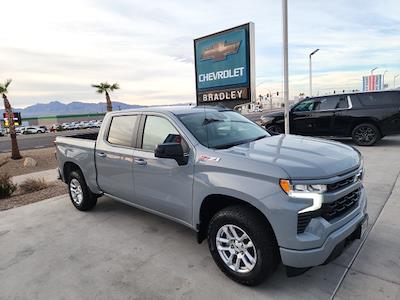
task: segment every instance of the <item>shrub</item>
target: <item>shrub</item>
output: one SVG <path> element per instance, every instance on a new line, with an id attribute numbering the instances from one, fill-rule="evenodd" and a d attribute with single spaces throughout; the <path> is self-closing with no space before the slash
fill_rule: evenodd
<path id="1" fill-rule="evenodd" d="M 24 193 L 30 193 L 44 189 L 48 187 L 48 185 L 44 180 L 43 178 L 39 179 L 27 179 L 25 180 L 20 184 L 19 185 L 20 190 Z"/>
<path id="2" fill-rule="evenodd" d="M 11 196 L 11 195 L 17 188 L 17 187 L 11 180 L 11 179 L 10 175 L 6 174 L 0 174 L 0 199 L 2 199 Z"/>

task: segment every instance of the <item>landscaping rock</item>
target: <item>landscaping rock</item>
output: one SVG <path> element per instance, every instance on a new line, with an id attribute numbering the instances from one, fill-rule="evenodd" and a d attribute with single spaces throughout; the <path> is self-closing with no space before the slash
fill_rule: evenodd
<path id="1" fill-rule="evenodd" d="M 26 157 L 24 160 L 23 165 L 25 167 L 35 167 L 37 165 L 37 161 L 30 157 Z"/>

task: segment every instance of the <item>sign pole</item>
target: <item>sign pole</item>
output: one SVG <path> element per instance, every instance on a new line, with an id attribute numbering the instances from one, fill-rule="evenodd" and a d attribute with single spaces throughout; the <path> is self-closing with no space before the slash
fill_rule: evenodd
<path id="1" fill-rule="evenodd" d="M 283 70 L 284 76 L 284 91 L 283 89 L 284 99 L 285 111 L 284 115 L 285 121 L 285 134 L 289 134 L 289 89 L 288 66 L 288 27 L 287 14 L 288 16 L 287 9 L 287 0 L 282 0 L 282 4 L 283 18 L 282 17 L 283 25 L 283 48 L 284 66 Z"/>

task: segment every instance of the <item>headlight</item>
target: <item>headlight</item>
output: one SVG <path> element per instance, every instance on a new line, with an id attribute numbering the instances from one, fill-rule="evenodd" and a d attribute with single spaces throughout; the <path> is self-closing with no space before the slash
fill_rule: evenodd
<path id="1" fill-rule="evenodd" d="M 302 185 L 300 184 L 296 185 L 292 185 L 289 180 L 283 179 L 280 180 L 280 185 L 283 190 L 288 194 L 290 194 L 294 192 L 303 192 L 308 193 L 306 192 L 319 193 L 323 193 L 327 191 L 327 185 L 315 184 L 317 185 Z"/>
<path id="2" fill-rule="evenodd" d="M 323 197 L 322 193 L 324 193 L 327 189 L 327 185 L 292 185 L 289 180 L 285 179 L 280 179 L 280 185 L 283 190 L 291 197 L 295 198 L 308 199 L 312 199 L 312 204 L 297 212 L 300 213 L 299 214 L 318 210 L 322 207 Z"/>
<path id="3" fill-rule="evenodd" d="M 274 119 L 275 118 L 264 116 L 262 116 L 261 119 L 262 123 L 265 124 L 271 123 Z"/>

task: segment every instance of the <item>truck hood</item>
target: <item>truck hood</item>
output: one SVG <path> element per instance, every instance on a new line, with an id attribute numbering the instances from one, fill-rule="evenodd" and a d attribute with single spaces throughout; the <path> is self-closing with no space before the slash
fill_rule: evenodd
<path id="1" fill-rule="evenodd" d="M 355 149 L 349 146 L 336 142 L 321 139 L 292 135 L 282 135 L 268 137 L 252 142 L 233 147 L 226 150 L 230 155 L 245 156 L 249 159 L 260 162 L 260 168 L 265 163 L 276 165 L 281 168 L 288 174 L 291 179 L 320 179 L 327 178 L 346 173 L 358 167 L 361 162 L 361 157 Z"/>

